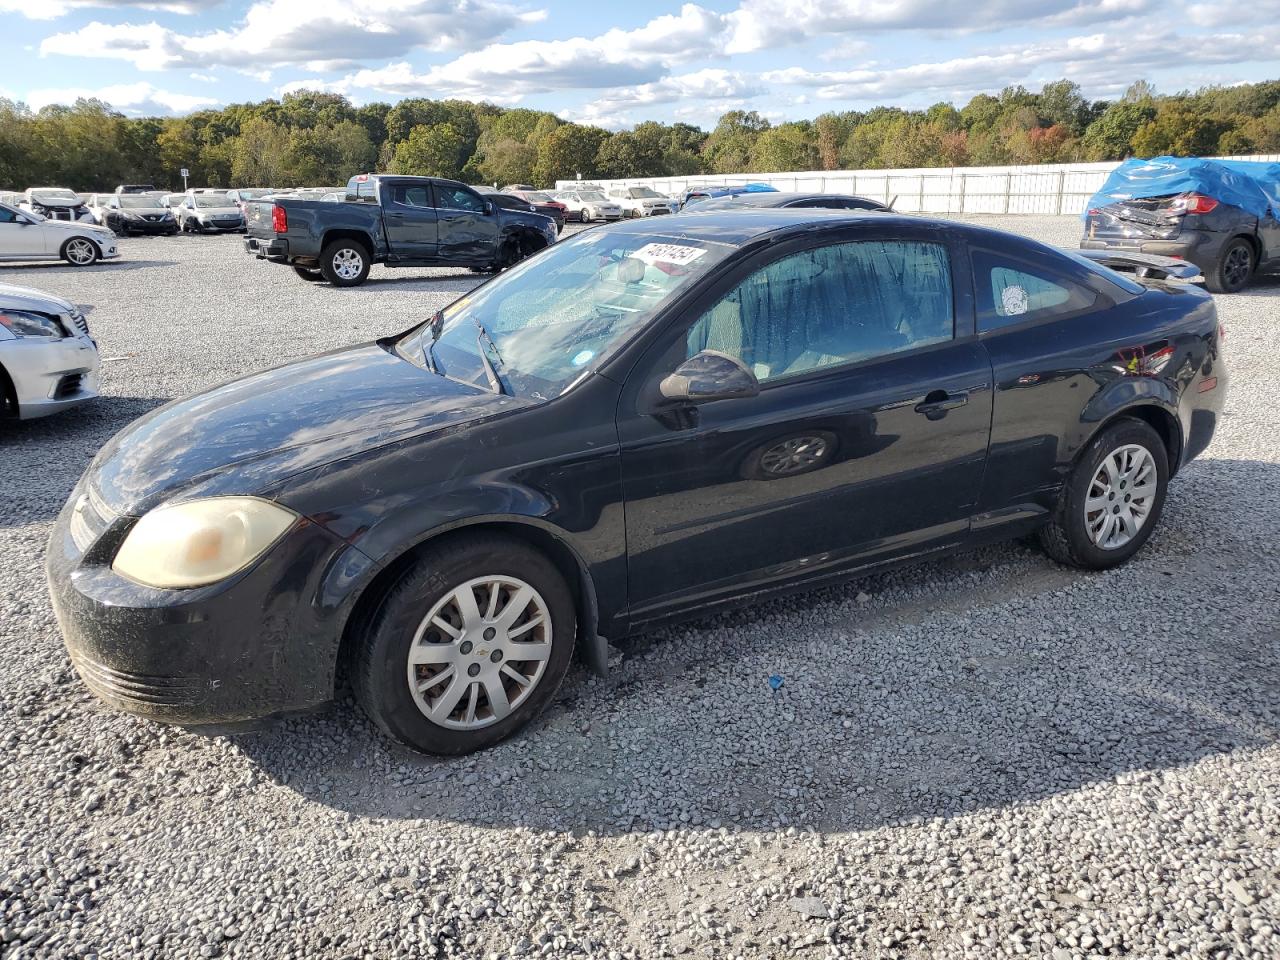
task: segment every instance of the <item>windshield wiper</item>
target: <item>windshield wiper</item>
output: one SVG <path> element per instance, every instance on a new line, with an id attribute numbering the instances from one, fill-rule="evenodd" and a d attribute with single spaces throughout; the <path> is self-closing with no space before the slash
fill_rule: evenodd
<path id="1" fill-rule="evenodd" d="M 492 338 L 478 318 L 474 321 L 479 331 L 477 338 L 481 362 L 488 381 L 491 388 L 497 393 L 505 395 L 509 393 L 488 353 L 489 348 L 493 350 L 494 355 L 498 358 L 498 363 L 502 364 L 501 354 Z"/>
<path id="2" fill-rule="evenodd" d="M 434 355 L 434 344 L 441 334 L 443 325 L 443 311 L 439 311 L 429 320 L 430 340 L 426 343 L 423 355 L 427 368 L 432 374 L 442 375 Z"/>

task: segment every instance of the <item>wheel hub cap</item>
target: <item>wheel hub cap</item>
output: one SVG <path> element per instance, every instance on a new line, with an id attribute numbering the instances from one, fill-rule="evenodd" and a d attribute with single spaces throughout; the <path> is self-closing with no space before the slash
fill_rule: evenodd
<path id="1" fill-rule="evenodd" d="M 359 276 L 363 266 L 363 258 L 353 250 L 343 249 L 334 254 L 333 265 L 335 272 L 343 279 L 354 279 Z"/>
<path id="2" fill-rule="evenodd" d="M 514 577 L 496 576 L 473 579 L 455 588 L 434 606 L 417 628 L 408 656 L 407 680 L 418 709 L 433 722 L 450 729 L 475 730 L 498 722 L 520 706 L 541 680 L 551 653 L 552 623 L 545 601 L 532 586 Z"/>
<path id="3" fill-rule="evenodd" d="M 1114 450 L 1100 463 L 1090 484 L 1085 501 L 1085 526 L 1091 541 L 1100 548 L 1106 550 L 1118 549 L 1128 544 L 1146 523 L 1154 503 L 1158 482 L 1158 475 L 1154 458 L 1146 448 L 1138 444 L 1129 444 Z"/>

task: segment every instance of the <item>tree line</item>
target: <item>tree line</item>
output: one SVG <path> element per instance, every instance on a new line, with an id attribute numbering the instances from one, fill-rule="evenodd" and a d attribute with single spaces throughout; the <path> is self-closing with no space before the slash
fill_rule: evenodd
<path id="1" fill-rule="evenodd" d="M 549 112 L 456 100 L 409 99 L 356 106 L 339 94 L 303 90 L 283 97 L 169 118 L 128 118 L 97 99 L 30 110 L 20 103 L 0 98 L 0 190 L 52 184 L 84 191 L 111 189 L 120 182 L 149 182 L 171 190 L 181 187 L 180 169 L 190 170 L 190 185 L 271 186 L 342 184 L 354 173 L 373 170 L 446 177 L 476 183 L 552 185 L 556 179 L 667 176 L 801 170 L 896 168 L 1119 160 L 1130 156 L 1280 153 L 1280 80 L 1160 96 L 1141 80 L 1116 101 L 1087 100 L 1076 83 L 1060 79 L 1033 93 L 1018 85 L 976 96 L 961 108 L 942 102 L 920 111 L 888 107 L 823 114 L 815 119 L 774 124 L 753 111 L 727 111 L 710 132 L 689 124 L 648 121 L 620 132 L 565 121 Z"/>

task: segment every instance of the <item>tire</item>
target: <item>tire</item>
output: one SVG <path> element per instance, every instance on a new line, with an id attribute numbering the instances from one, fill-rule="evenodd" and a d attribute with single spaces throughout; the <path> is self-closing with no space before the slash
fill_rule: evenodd
<path id="1" fill-rule="evenodd" d="M 292 269 L 302 279 L 309 282 L 322 282 L 325 278 L 318 269 L 306 268 L 295 265 Z"/>
<path id="2" fill-rule="evenodd" d="M 1167 490 L 1169 472 L 1168 455 L 1162 439 L 1150 425 L 1140 420 L 1124 418 L 1102 431 L 1083 451 L 1067 482 L 1051 521 L 1040 531 L 1040 543 L 1049 556 L 1060 563 L 1090 570 L 1103 570 L 1122 564 L 1143 547 L 1159 522 Z M 1155 487 L 1144 497 L 1127 498 L 1151 481 Z M 1143 470 L 1142 452 L 1149 458 L 1151 474 Z M 1102 483 L 1105 462 L 1110 482 Z M 1102 509 L 1090 510 L 1090 497 Z M 1107 516 L 1119 518 L 1105 525 Z M 1138 515 L 1139 503 L 1146 512 Z"/>
<path id="3" fill-rule="evenodd" d="M 348 239 L 338 239 L 326 245 L 320 255 L 320 270 L 325 280 L 336 287 L 352 287 L 361 284 L 368 276 L 370 268 L 370 254 L 366 247 L 357 241 Z"/>
<path id="4" fill-rule="evenodd" d="M 1227 243 L 1213 267 L 1205 273 L 1206 287 L 1213 293 L 1234 293 L 1244 288 L 1248 283 L 1257 265 L 1252 245 L 1244 238 L 1235 238 Z"/>
<path id="5" fill-rule="evenodd" d="M 83 237 L 72 237 L 64 243 L 60 251 L 60 258 L 72 266 L 80 267 L 92 265 L 100 259 L 101 251 L 93 241 Z"/>
<path id="6" fill-rule="evenodd" d="M 371 620 L 356 654 L 353 677 L 356 696 L 363 709 L 386 734 L 412 749 L 432 754 L 461 755 L 496 744 L 523 728 L 552 700 L 569 667 L 576 634 L 576 619 L 572 595 L 555 566 L 544 555 L 520 541 L 491 533 L 457 538 L 428 551 L 391 588 Z M 518 611 L 514 639 L 495 638 L 482 623 L 501 624 L 508 603 L 523 595 L 529 598 Z M 468 588 L 476 603 L 469 630 L 453 597 Z M 537 644 L 544 656 L 530 662 L 502 655 L 523 643 Z M 511 709 L 505 716 L 489 697 L 495 683 Z M 489 581 L 505 582 L 495 607 L 490 607 Z M 412 650 L 433 651 L 427 662 L 410 666 Z M 513 678 L 513 673 L 531 679 L 527 690 Z M 410 685 L 410 671 L 423 692 L 416 694 Z M 427 709 L 453 710 L 432 719 Z M 525 626 L 537 614 L 542 625 Z M 442 673 L 446 677 L 434 684 L 427 682 Z"/>

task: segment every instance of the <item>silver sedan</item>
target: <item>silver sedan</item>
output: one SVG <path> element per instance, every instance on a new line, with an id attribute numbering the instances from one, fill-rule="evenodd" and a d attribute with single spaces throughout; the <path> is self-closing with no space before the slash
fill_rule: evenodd
<path id="1" fill-rule="evenodd" d="M 0 416 L 31 419 L 45 416 L 96 397 L 99 391 L 99 354 L 82 312 L 74 305 L 60 298 L 32 289 L 0 284 Z"/>

